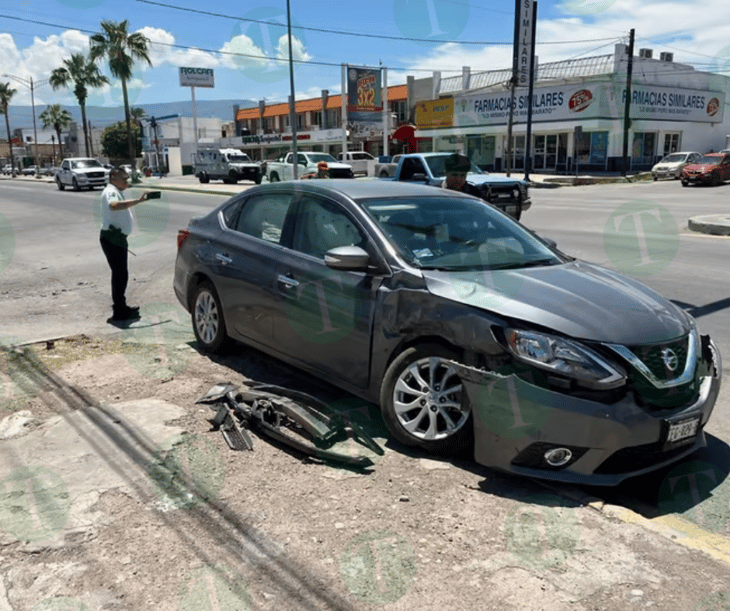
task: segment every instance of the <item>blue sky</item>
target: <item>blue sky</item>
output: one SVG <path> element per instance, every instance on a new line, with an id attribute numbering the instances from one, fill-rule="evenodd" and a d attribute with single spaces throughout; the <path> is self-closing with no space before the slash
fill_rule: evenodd
<path id="1" fill-rule="evenodd" d="M 130 31 L 141 31 L 152 41 L 151 52 L 154 67 L 138 67 L 131 90 L 131 102 L 138 105 L 190 99 L 190 89 L 179 87 L 178 66 L 193 66 L 215 68 L 216 89 L 196 89 L 196 99 L 228 99 L 285 101 L 289 93 L 288 65 L 265 58 L 289 56 L 285 28 L 260 24 L 249 20 L 286 23 L 286 0 L 232 2 L 228 0 L 159 0 L 163 6 L 138 0 L 28 0 L 23 4 L 7 0 L 0 5 L 0 72 L 41 82 L 72 53 L 87 51 L 89 33 L 98 31 L 101 20 L 130 20 Z M 389 84 L 404 83 L 406 75 L 429 76 L 434 69 L 441 69 L 444 76 L 459 73 L 466 64 L 474 70 L 504 68 L 510 65 L 514 12 L 514 1 L 478 0 L 369 0 L 362 2 L 318 0 L 290 0 L 293 23 L 306 27 L 367 35 L 354 36 L 294 28 L 294 56 L 312 63 L 297 65 L 294 75 L 297 98 L 318 96 L 322 88 L 340 92 L 340 63 L 389 66 Z M 691 63 L 699 69 L 728 69 L 730 53 L 730 4 L 719 0 L 674 0 L 539 0 L 537 56 L 541 62 L 612 52 L 615 42 L 626 41 L 630 28 L 636 28 L 637 46 L 675 53 L 675 61 Z M 53 91 L 47 84 L 36 88 L 36 106 L 51 103 L 77 104 L 70 90 Z M 113 79 L 112 86 L 92 93 L 88 103 L 103 106 L 121 105 L 120 86 Z M 17 91 L 12 105 L 30 105 L 30 90 L 13 81 Z M 220 14 L 216 17 L 178 9 L 171 6 Z M 29 23 L 12 17 L 49 24 Z M 424 42 L 403 39 L 429 39 Z"/>

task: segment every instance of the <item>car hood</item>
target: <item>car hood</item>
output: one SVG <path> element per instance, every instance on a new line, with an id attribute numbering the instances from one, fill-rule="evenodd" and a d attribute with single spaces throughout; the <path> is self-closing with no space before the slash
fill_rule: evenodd
<path id="1" fill-rule="evenodd" d="M 715 168 L 717 168 L 720 166 L 717 164 L 690 164 L 683 168 L 687 171 L 696 171 L 705 172 L 710 171 Z"/>
<path id="2" fill-rule="evenodd" d="M 663 169 L 675 169 L 684 164 L 686 162 L 664 162 L 656 164 L 652 169 L 656 170 Z"/>
<path id="3" fill-rule="evenodd" d="M 658 342 L 676 338 L 687 333 L 691 325 L 691 318 L 679 308 L 641 283 L 617 273 L 586 262 L 575 261 L 566 264 L 518 270 L 453 272 L 423 270 L 427 288 L 433 294 L 507 317 L 542 326 L 578 339 L 627 345 Z"/>

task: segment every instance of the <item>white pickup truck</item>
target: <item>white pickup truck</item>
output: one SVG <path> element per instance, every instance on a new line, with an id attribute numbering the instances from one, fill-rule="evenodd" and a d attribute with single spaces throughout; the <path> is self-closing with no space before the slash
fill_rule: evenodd
<path id="1" fill-rule="evenodd" d="M 63 160 L 59 170 L 55 176 L 55 181 L 59 190 L 64 190 L 67 186 L 77 191 L 86 188 L 91 190 L 96 187 L 104 187 L 108 183 L 109 175 L 109 170 L 102 165 L 97 159 L 89 158 L 68 158 Z"/>
<path id="2" fill-rule="evenodd" d="M 311 173 L 317 173 L 317 164 L 322 161 L 328 164 L 330 178 L 354 178 L 353 170 L 351 166 L 337 161 L 327 153 L 304 151 L 297 153 L 298 177 Z M 293 180 L 293 152 L 280 154 L 275 160 L 264 161 L 261 165 L 261 173 L 268 178 L 269 182 L 276 182 L 284 180 Z"/>
<path id="3" fill-rule="evenodd" d="M 371 154 L 364 151 L 352 151 L 344 153 L 339 153 L 337 158 L 339 162 L 344 162 L 350 165 L 355 174 L 362 174 L 366 176 L 375 176 L 374 172 L 377 161 Z"/>

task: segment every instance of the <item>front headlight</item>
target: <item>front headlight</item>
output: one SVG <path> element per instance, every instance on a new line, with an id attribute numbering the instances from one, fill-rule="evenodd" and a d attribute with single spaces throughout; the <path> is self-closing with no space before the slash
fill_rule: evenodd
<path id="1" fill-rule="evenodd" d="M 624 384 L 626 379 L 626 375 L 595 352 L 573 341 L 542 333 L 509 328 L 504 331 L 507 344 L 514 356 L 520 360 L 550 372 L 575 379 L 577 383 L 588 388 L 605 390 L 615 388 Z"/>

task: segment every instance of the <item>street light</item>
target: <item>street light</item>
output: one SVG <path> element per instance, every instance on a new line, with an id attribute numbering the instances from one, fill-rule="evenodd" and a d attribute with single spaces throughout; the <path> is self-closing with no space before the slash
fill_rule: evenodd
<path id="1" fill-rule="evenodd" d="M 35 86 L 41 86 L 49 82 L 47 78 L 34 84 L 33 78 L 31 76 L 29 80 L 10 74 L 4 74 L 1 76 L 13 79 L 16 81 L 29 88 L 31 92 L 31 97 L 33 118 L 34 138 L 35 158 L 36 174 L 39 175 L 38 156 L 38 144 L 36 122 L 34 99 L 34 90 Z"/>

